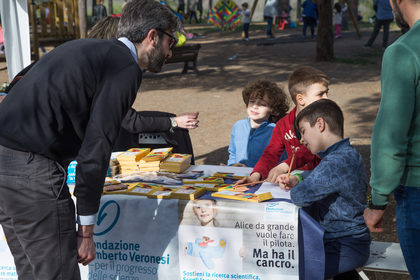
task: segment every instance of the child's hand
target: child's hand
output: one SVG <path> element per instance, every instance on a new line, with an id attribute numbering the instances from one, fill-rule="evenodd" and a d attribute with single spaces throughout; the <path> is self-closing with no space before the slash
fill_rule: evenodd
<path id="1" fill-rule="evenodd" d="M 267 181 L 272 183 L 276 183 L 276 180 L 279 176 L 288 172 L 289 166 L 285 163 L 284 162 L 279 165 L 270 170 L 270 171 L 266 180 Z"/>
<path id="2" fill-rule="evenodd" d="M 251 183 L 255 182 L 260 181 L 261 177 L 260 173 L 256 172 L 255 172 L 248 176 L 239 180 L 234 184 L 235 186 L 241 184 Z"/>
<path id="3" fill-rule="evenodd" d="M 284 190 L 289 190 L 295 186 L 299 183 L 298 177 L 294 175 L 283 174 L 279 176 L 278 176 L 275 183 L 280 185 L 279 186 Z"/>

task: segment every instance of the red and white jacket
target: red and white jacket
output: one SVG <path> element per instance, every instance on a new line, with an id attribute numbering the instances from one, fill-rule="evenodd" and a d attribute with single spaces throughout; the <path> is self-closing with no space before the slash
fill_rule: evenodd
<path id="1" fill-rule="evenodd" d="M 252 172 L 257 172 L 261 174 L 261 179 L 265 179 L 267 177 L 270 170 L 278 165 L 282 154 L 286 148 L 288 158 L 282 162 L 286 162 L 290 167 L 293 153 L 295 153 L 295 157 L 291 170 L 299 169 L 302 170 L 311 170 L 315 168 L 321 160 L 317 155 L 312 154 L 304 145 L 300 144 L 295 134 L 293 126 L 296 112 L 296 107 L 276 123 L 269 145 L 265 149 L 263 154 L 255 166 Z"/>

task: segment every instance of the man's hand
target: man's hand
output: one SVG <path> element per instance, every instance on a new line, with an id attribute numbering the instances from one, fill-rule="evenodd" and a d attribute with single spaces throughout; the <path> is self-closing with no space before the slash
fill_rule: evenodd
<path id="1" fill-rule="evenodd" d="M 294 187 L 295 186 L 299 183 L 299 181 L 298 177 L 294 175 L 283 174 L 279 176 L 278 176 L 275 183 L 278 184 L 279 184 L 280 188 L 287 191 Z"/>
<path id="2" fill-rule="evenodd" d="M 287 173 L 289 168 L 288 164 L 287 164 L 283 162 L 284 163 L 282 163 L 270 170 L 270 171 L 266 180 L 267 181 L 272 183 L 276 183 L 277 178 L 281 175 Z"/>
<path id="3" fill-rule="evenodd" d="M 251 175 L 241 179 L 237 181 L 234 185 L 244 184 L 248 183 L 252 183 L 255 182 L 260 181 L 261 178 L 261 174 L 257 172 L 255 172 L 251 174 Z"/>
<path id="4" fill-rule="evenodd" d="M 175 118 L 175 120 L 180 128 L 189 129 L 194 129 L 198 127 L 198 122 L 199 124 L 198 118 L 199 112 L 195 112 L 193 113 L 186 113 L 178 115 Z"/>
<path id="5" fill-rule="evenodd" d="M 96 251 L 93 238 L 93 229 L 94 225 L 90 225 L 86 226 L 82 225 L 79 225 L 78 228 L 77 239 L 78 261 L 80 263 L 81 263 L 86 266 L 87 265 L 96 258 Z"/>
<path id="6" fill-rule="evenodd" d="M 383 224 L 383 218 L 385 210 L 376 210 L 368 208 L 366 208 L 364 212 L 364 219 L 366 224 L 370 231 L 371 232 L 382 232 L 384 231 Z"/>

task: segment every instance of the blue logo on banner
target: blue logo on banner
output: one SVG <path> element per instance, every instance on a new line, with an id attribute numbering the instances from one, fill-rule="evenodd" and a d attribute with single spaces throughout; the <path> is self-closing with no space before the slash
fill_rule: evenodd
<path id="1" fill-rule="evenodd" d="M 116 224 L 119 218 L 120 214 L 120 208 L 119 204 L 115 201 L 114 200 L 110 200 L 103 205 L 100 210 L 97 217 L 97 224 L 96 222 L 97 227 L 95 227 L 101 230 L 100 232 L 95 232 L 94 235 L 96 236 L 100 236 L 105 234 L 109 232 Z"/>

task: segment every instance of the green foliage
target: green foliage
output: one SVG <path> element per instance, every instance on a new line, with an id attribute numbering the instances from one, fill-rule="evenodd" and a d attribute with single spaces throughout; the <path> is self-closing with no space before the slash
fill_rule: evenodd
<path id="1" fill-rule="evenodd" d="M 10 83 L 4 82 L 0 85 L 0 92 L 4 92 L 7 87 L 9 84 Z"/>

